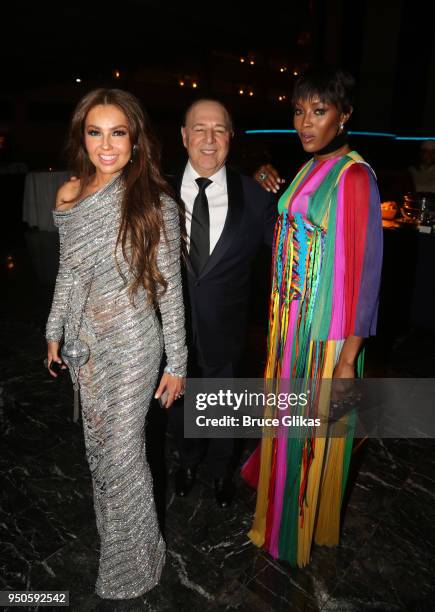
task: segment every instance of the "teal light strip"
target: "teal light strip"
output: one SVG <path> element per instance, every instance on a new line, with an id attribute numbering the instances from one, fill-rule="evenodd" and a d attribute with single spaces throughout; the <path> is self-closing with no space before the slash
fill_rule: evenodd
<path id="1" fill-rule="evenodd" d="M 349 131 L 349 135 L 360 136 L 375 137 L 390 138 L 395 140 L 404 141 L 420 141 L 435 140 L 435 136 L 424 137 L 420 136 L 399 136 L 395 134 L 391 133 L 378 132 L 360 131 Z M 265 129 L 263 130 L 245 130 L 245 134 L 266 134 L 270 133 L 289 134 L 296 134 L 296 130 L 292 129 Z"/>
<path id="2" fill-rule="evenodd" d="M 395 139 L 397 138 L 395 134 L 391 133 L 378 132 L 362 131 L 349 131 L 349 134 L 352 135 L 362 136 L 375 137 L 391 138 Z"/>
<path id="3" fill-rule="evenodd" d="M 399 136 L 395 136 L 396 140 L 408 141 L 411 140 L 416 141 L 420 141 L 435 140 L 435 137 L 423 137 L 415 136 L 417 137 Z"/>
<path id="4" fill-rule="evenodd" d="M 247 134 L 252 134 L 271 133 L 296 133 L 296 130 L 292 129 L 265 129 L 263 130 L 245 130 L 246 135 Z"/>

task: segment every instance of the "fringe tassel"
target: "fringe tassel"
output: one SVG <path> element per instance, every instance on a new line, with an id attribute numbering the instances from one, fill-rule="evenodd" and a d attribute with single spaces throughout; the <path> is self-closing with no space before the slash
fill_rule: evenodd
<path id="1" fill-rule="evenodd" d="M 317 544 L 331 547 L 338 545 L 339 541 L 340 516 L 341 506 L 342 491 L 343 469 L 343 458 L 345 438 L 342 437 L 338 438 L 329 438 L 329 446 L 327 460 L 322 480 L 321 492 L 319 504 L 319 509 L 314 537 L 314 540 Z"/>
<path id="2" fill-rule="evenodd" d="M 79 419 L 80 399 L 79 395 L 79 391 L 78 387 L 74 386 L 74 401 L 73 422 L 77 423 Z"/>

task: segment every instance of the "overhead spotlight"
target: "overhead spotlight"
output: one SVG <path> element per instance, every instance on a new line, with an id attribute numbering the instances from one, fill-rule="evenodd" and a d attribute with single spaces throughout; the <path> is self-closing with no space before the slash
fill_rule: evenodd
<path id="1" fill-rule="evenodd" d="M 249 95 L 251 98 L 254 94 L 254 93 L 251 89 L 251 91 L 249 91 Z"/>
<path id="2" fill-rule="evenodd" d="M 243 89 L 239 89 L 239 94 L 242 95 L 244 94 L 244 90 Z"/>
<path id="3" fill-rule="evenodd" d="M 197 82 L 193 82 L 192 84 L 192 88 L 197 88 L 198 86 Z"/>
<path id="4" fill-rule="evenodd" d="M 121 74 L 119 70 L 114 70 L 113 75 L 114 77 L 118 79 L 119 77 L 120 79 Z"/>
<path id="5" fill-rule="evenodd" d="M 179 80 L 179 86 L 184 87 L 185 83 L 183 80 Z"/>
<path id="6" fill-rule="evenodd" d="M 242 56 L 242 58 L 240 58 L 240 62 L 243 63 L 245 62 L 245 60 Z"/>
<path id="7" fill-rule="evenodd" d="M 250 65 L 255 65 L 255 61 L 254 60 L 250 60 Z"/>
<path id="8" fill-rule="evenodd" d="M 77 83 L 81 83 L 82 81 L 82 79 L 80 78 L 76 78 L 75 81 Z"/>
<path id="9" fill-rule="evenodd" d="M 294 76 L 298 76 L 298 74 L 299 74 L 297 70 L 294 70 L 293 73 Z"/>

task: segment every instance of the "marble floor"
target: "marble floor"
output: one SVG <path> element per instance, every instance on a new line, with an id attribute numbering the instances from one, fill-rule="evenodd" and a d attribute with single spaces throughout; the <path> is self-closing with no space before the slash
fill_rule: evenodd
<path id="1" fill-rule="evenodd" d="M 424 611 L 435 610 L 435 440 L 369 440 L 353 456 L 351 480 L 344 511 L 340 546 L 336 550 L 314 546 L 311 564 L 302 571 L 276 561 L 250 543 L 246 536 L 252 517 L 256 494 L 238 478 L 237 498 L 230 510 L 215 509 L 211 480 L 205 469 L 200 471 L 198 484 L 186 500 L 174 496 L 171 476 L 178 464 L 171 440 L 165 433 L 164 413 L 154 405 L 148 417 L 149 457 L 154 473 L 157 504 L 169 552 L 160 585 L 138 600 L 120 603 L 100 600 L 93 591 L 97 567 L 98 542 L 92 505 L 91 487 L 80 424 L 72 423 L 72 390 L 67 378 L 54 382 L 42 367 L 45 346 L 43 332 L 50 294 L 29 263 L 24 247 L 2 259 L 1 286 L 8 289 L 0 304 L 1 349 L 0 354 L 0 429 L 1 433 L 0 472 L 0 590 L 70 590 L 70 608 L 78 611 L 107 610 L 146 610 L 158 612 L 197 612 L 233 610 L 250 612 L 319 611 Z M 387 361 L 378 358 L 374 347 L 371 367 L 388 366 L 389 375 L 435 376 L 435 343 L 426 334 L 414 330 L 396 339 Z"/>

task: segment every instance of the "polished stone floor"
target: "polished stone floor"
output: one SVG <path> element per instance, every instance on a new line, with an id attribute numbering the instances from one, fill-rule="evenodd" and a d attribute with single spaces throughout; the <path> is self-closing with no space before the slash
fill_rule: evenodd
<path id="1" fill-rule="evenodd" d="M 103 610 L 134 610 L 196 612 L 234 610 L 251 612 L 318 611 L 424 611 L 435 610 L 435 445 L 433 440 L 369 440 L 353 456 L 351 483 L 345 505 L 340 547 L 332 549 L 314 546 L 311 564 L 302 571 L 276 561 L 250 543 L 246 535 L 251 522 L 256 494 L 238 479 L 238 497 L 230 510 L 215 509 L 210 477 L 204 469 L 193 492 L 185 501 L 174 496 L 171 476 L 178 464 L 171 440 L 165 433 L 165 414 L 153 405 L 148 421 L 149 455 L 155 477 L 156 498 L 168 549 L 162 582 L 143 598 L 129 602 L 100 601 L 93 591 L 97 567 L 98 542 L 93 512 L 90 479 L 85 458 L 81 425 L 72 423 L 72 392 L 68 380 L 50 380 L 43 368 L 44 344 L 43 330 L 50 294 L 29 265 L 25 249 L 21 248 L 2 258 L 1 281 L 3 292 L 0 307 L 1 348 L 0 355 L 0 428 L 1 432 L 0 475 L 0 589 L 41 590 L 70 590 L 71 609 L 80 611 Z M 435 376 L 435 339 L 413 329 L 407 334 L 396 338 L 387 359 L 379 347 L 374 346 L 369 368 L 383 367 L 390 376 Z"/>

